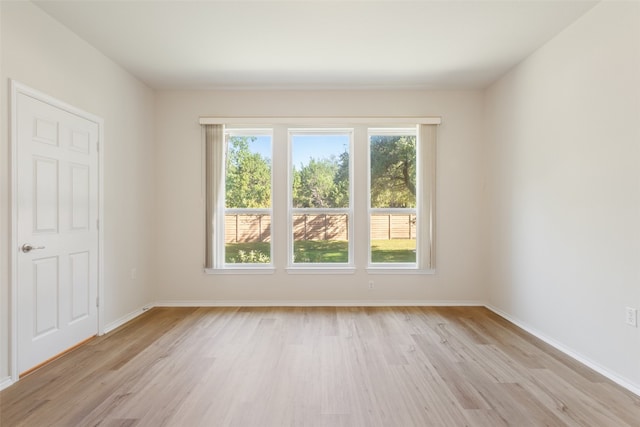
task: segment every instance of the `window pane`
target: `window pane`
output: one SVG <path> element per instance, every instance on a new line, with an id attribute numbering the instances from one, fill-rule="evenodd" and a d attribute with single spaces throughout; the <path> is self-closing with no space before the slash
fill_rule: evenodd
<path id="1" fill-rule="evenodd" d="M 271 216 L 264 214 L 227 214 L 225 217 L 225 263 L 271 263 Z"/>
<path id="2" fill-rule="evenodd" d="M 262 264 L 271 262 L 271 215 L 263 211 L 270 212 L 271 204 L 271 135 L 251 135 L 233 134 L 228 136 L 227 142 L 225 180 L 225 205 L 228 210 L 234 208 L 233 212 L 225 212 L 225 254 L 224 259 L 226 264 L 255 263 Z"/>
<path id="3" fill-rule="evenodd" d="M 293 215 L 293 263 L 349 263 L 349 214 L 344 211 L 350 207 L 350 151 L 351 133 L 330 133 L 291 133 L 291 198 L 292 208 L 296 210 Z"/>
<path id="4" fill-rule="evenodd" d="M 292 154 L 292 196 L 294 208 L 344 208 L 349 207 L 349 158 L 350 134 L 321 134 L 317 135 L 307 134 L 295 134 L 291 136 Z"/>
<path id="5" fill-rule="evenodd" d="M 348 251 L 348 214 L 299 214 L 293 216 L 294 256 L 293 263 L 345 263 L 349 262 Z"/>
<path id="6" fill-rule="evenodd" d="M 416 263 L 416 219 L 415 214 L 371 214 L 370 219 L 371 257 L 371 263 Z"/>
<path id="7" fill-rule="evenodd" d="M 416 208 L 416 135 L 386 135 L 370 135 L 371 199 L 371 208 Z"/>
<path id="8" fill-rule="evenodd" d="M 370 243 L 371 263 L 416 263 L 416 167 L 417 163 L 415 134 L 399 132 L 395 134 L 388 131 L 370 135 L 370 208 L 378 210 L 370 214 Z"/>
<path id="9" fill-rule="evenodd" d="M 271 136 L 266 135 L 258 136 L 229 136 L 227 149 L 226 174 L 226 208 L 271 208 Z"/>

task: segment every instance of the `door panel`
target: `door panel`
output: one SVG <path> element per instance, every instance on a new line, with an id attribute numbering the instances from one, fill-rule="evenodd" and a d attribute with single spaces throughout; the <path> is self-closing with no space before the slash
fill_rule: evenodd
<path id="1" fill-rule="evenodd" d="M 33 260 L 33 269 L 34 273 L 33 282 L 33 298 L 32 303 L 33 307 L 34 329 L 33 331 L 34 339 L 38 339 L 44 335 L 59 329 L 58 320 L 59 319 L 58 312 L 59 289 L 58 276 L 59 271 L 58 264 L 58 257 L 48 257 Z"/>
<path id="2" fill-rule="evenodd" d="M 99 128 L 97 123 L 66 111 L 22 93 L 18 93 L 16 99 L 17 139 L 17 238 L 19 245 L 29 244 L 35 248 L 27 252 L 20 250 L 17 255 L 17 294 L 18 372 L 24 372 L 92 336 L 98 333 L 98 312 L 96 304 L 98 293 L 98 155 L 97 148 Z"/>
<path id="3" fill-rule="evenodd" d="M 91 292 L 90 285 L 90 256 L 89 252 L 81 252 L 79 253 L 70 254 L 71 298 L 71 323 L 80 320 L 89 315 L 89 300 Z"/>
<path id="4" fill-rule="evenodd" d="M 71 165 L 71 216 L 71 229 L 76 230 L 85 230 L 89 227 L 90 205 L 90 201 L 89 168 L 83 165 Z"/>
<path id="5" fill-rule="evenodd" d="M 33 141 L 56 146 L 58 145 L 58 138 L 57 123 L 53 121 L 42 118 L 35 117 L 34 120 L 35 129 Z"/>
<path id="6" fill-rule="evenodd" d="M 90 141 L 90 134 L 86 132 L 77 130 L 71 132 L 71 141 L 69 147 L 70 150 L 76 151 L 85 154 L 89 154 L 90 150 L 89 151 Z"/>
<path id="7" fill-rule="evenodd" d="M 34 157 L 34 178 L 33 183 L 34 203 L 33 207 L 35 214 L 34 234 L 41 232 L 56 232 L 58 228 L 58 161 L 54 159 Z"/>

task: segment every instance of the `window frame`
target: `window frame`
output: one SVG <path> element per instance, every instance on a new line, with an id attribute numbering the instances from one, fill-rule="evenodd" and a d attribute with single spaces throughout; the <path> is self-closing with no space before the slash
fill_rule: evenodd
<path id="1" fill-rule="evenodd" d="M 206 232 L 203 246 L 204 274 L 273 274 L 277 268 L 285 270 L 289 274 L 354 274 L 357 268 L 365 274 L 435 274 L 435 250 L 436 162 L 437 130 L 442 121 L 441 117 L 408 117 L 271 117 L 253 116 L 223 117 L 201 116 L 199 122 L 202 127 L 202 166 L 203 226 Z M 343 263 L 328 263 L 325 268 L 317 268 L 319 264 L 292 263 L 292 257 L 285 262 L 284 256 L 286 245 L 293 250 L 292 216 L 291 211 L 291 174 L 289 170 L 291 152 L 288 133 L 290 129 L 307 130 L 318 129 L 350 129 L 353 133 L 350 139 L 350 165 L 349 169 L 350 187 L 349 265 L 342 267 Z M 214 147 L 222 147 L 217 141 L 224 137 L 225 127 L 246 131 L 252 129 L 270 129 L 272 162 L 271 181 L 271 264 L 230 264 L 226 267 L 213 264 L 215 242 L 219 239 L 220 228 L 214 226 L 214 221 L 219 219 L 220 211 L 211 207 L 220 206 L 219 171 L 220 167 Z M 416 234 L 422 234 L 423 249 L 418 268 L 397 268 L 399 263 L 370 263 L 370 178 L 370 151 L 369 129 L 404 129 L 412 126 L 417 128 L 417 149 L 419 153 L 417 184 L 423 185 L 425 197 L 417 203 L 416 209 L 422 208 L 424 214 L 423 231 L 416 229 Z M 365 198 L 361 193 L 365 188 L 368 194 Z M 282 234 L 284 230 L 289 234 L 286 240 Z M 359 220 L 356 225 L 356 214 Z M 355 241 L 356 235 L 360 241 Z"/>
<path id="2" fill-rule="evenodd" d="M 222 215 L 217 215 L 217 220 L 215 225 L 218 229 L 223 230 L 222 237 L 217 239 L 214 243 L 214 269 L 218 272 L 226 271 L 232 273 L 237 271 L 258 270 L 257 272 L 275 271 L 275 266 L 273 254 L 274 245 L 273 244 L 274 237 L 273 216 L 273 200 L 274 178 L 273 166 L 274 148 L 274 133 L 273 128 L 261 127 L 248 127 L 236 126 L 227 128 L 226 125 L 223 132 L 225 148 L 223 182 L 221 187 L 225 188 L 224 206 L 221 207 Z M 228 208 L 226 205 L 226 177 L 229 142 L 229 138 L 234 136 L 238 137 L 265 136 L 269 136 L 271 140 L 270 148 L 271 164 L 270 183 L 271 187 L 270 208 Z M 269 251 L 270 263 L 226 263 L 226 228 L 225 219 L 228 214 L 242 214 L 253 215 L 268 214 L 271 219 L 271 237 L 269 243 L 270 249 Z"/>
<path id="3" fill-rule="evenodd" d="M 287 136 L 287 259 L 287 273 L 310 273 L 349 274 L 355 272 L 354 251 L 354 156 L 354 139 L 355 133 L 353 127 L 336 127 L 332 126 L 322 127 L 290 127 L 286 128 Z M 349 139 L 349 206 L 345 208 L 293 208 L 293 137 L 297 135 L 347 135 Z M 294 263 L 294 218 L 295 214 L 326 214 L 347 215 L 348 261 L 344 263 Z"/>
<path id="4" fill-rule="evenodd" d="M 418 210 L 419 204 L 418 199 L 421 195 L 421 186 L 420 171 L 418 165 L 418 149 L 419 141 L 417 127 L 384 127 L 383 128 L 371 127 L 367 128 L 367 220 L 367 270 L 416 270 L 420 269 L 419 262 L 419 243 L 420 237 L 418 218 Z M 416 139 L 416 200 L 414 208 L 373 208 L 371 205 L 371 186 L 372 182 L 371 169 L 371 136 L 404 136 L 414 136 Z M 416 218 L 416 261 L 411 263 L 376 263 L 372 261 L 372 251 L 371 218 L 373 214 L 413 214 Z"/>
<path id="5" fill-rule="evenodd" d="M 366 269 L 368 273 L 389 274 L 433 274 L 435 270 L 435 241 L 434 236 L 435 224 L 435 134 L 427 135 L 431 129 L 425 127 L 425 124 L 418 124 L 413 127 L 403 126 L 367 127 L 367 265 Z M 372 135 L 414 135 L 416 139 L 416 208 L 371 208 L 371 139 Z M 416 220 L 416 261 L 410 263 L 372 262 L 371 215 L 377 213 L 414 213 Z"/>

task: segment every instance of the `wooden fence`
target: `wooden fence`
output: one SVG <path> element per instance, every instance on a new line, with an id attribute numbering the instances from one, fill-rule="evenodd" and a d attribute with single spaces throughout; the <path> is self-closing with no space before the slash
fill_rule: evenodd
<path id="1" fill-rule="evenodd" d="M 294 215 L 294 240 L 348 240 L 348 222 L 346 214 L 320 214 L 318 215 Z M 248 215 L 237 214 L 225 216 L 225 243 L 269 242 L 271 238 L 271 217 L 267 215 Z M 415 214 L 377 214 L 371 216 L 371 240 L 410 239 L 414 239 L 416 235 Z"/>
<path id="2" fill-rule="evenodd" d="M 371 228 L 371 240 L 377 240 L 406 239 L 414 239 L 416 236 L 415 214 L 377 214 L 371 216 L 370 226 Z"/>
<path id="3" fill-rule="evenodd" d="M 294 240 L 298 241 L 303 240 L 348 240 L 348 216 L 345 214 L 320 214 L 316 215 L 294 215 L 294 222 L 293 226 Z"/>
<path id="4" fill-rule="evenodd" d="M 225 215 L 225 243 L 232 243 L 257 242 L 266 242 L 270 241 L 271 235 L 271 219 L 270 215 L 238 215 Z"/>

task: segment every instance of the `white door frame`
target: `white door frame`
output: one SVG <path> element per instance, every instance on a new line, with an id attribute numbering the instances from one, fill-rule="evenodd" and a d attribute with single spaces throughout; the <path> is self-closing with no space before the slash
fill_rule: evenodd
<path id="1" fill-rule="evenodd" d="M 79 109 L 11 79 L 11 116 L 10 120 L 11 136 L 11 204 L 10 233 L 11 237 L 10 262 L 10 367 L 11 378 L 14 383 L 19 380 L 18 363 L 18 306 L 17 301 L 18 279 L 18 259 L 19 249 L 17 221 L 18 216 L 17 201 L 17 187 L 18 167 L 17 151 L 18 146 L 17 123 L 17 98 L 20 93 L 97 124 L 98 128 L 98 214 L 99 221 L 98 235 L 98 335 L 102 335 L 104 331 L 104 240 L 103 231 L 104 205 L 103 176 L 104 168 L 103 164 L 104 158 L 104 120 L 99 117 Z"/>

